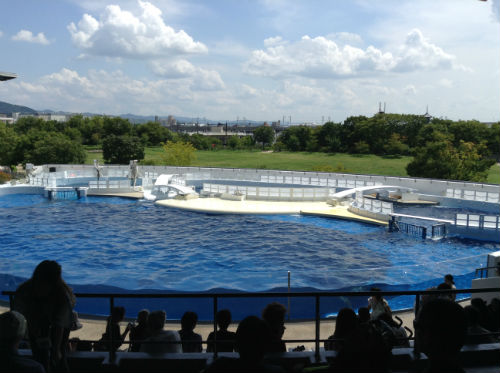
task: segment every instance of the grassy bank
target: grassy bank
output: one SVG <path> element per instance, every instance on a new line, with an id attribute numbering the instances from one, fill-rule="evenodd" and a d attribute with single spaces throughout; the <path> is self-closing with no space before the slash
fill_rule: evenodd
<path id="1" fill-rule="evenodd" d="M 411 161 L 411 157 L 390 158 L 371 155 L 332 154 L 322 153 L 288 152 L 271 153 L 258 151 L 240 151 L 221 150 L 217 151 L 196 151 L 197 158 L 193 166 L 219 167 L 228 168 L 247 168 L 293 170 L 314 171 L 324 171 L 345 169 L 345 172 L 360 174 L 369 174 L 393 176 L 408 176 L 405 167 Z M 164 153 L 162 147 L 148 147 L 146 151 L 145 161 L 149 164 L 163 164 L 162 157 Z M 497 163 L 489 170 L 488 183 L 500 184 L 500 167 Z M 93 159 L 97 159 L 102 163 L 102 154 L 94 149 L 87 152 L 87 163 L 92 165 Z"/>

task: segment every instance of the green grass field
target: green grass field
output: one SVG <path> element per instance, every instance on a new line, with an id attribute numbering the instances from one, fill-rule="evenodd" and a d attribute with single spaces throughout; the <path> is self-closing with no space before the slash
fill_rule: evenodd
<path id="1" fill-rule="evenodd" d="M 247 168 L 316 171 L 325 171 L 334 170 L 339 171 L 343 168 L 346 172 L 360 174 L 368 174 L 394 176 L 408 176 L 405 169 L 406 165 L 411 161 L 411 157 L 390 158 L 371 155 L 334 154 L 320 153 L 292 152 L 281 152 L 275 153 L 256 151 L 240 151 L 221 150 L 217 151 L 196 151 L 197 158 L 192 166 L 201 166 L 231 168 Z M 148 147 L 146 151 L 145 161 L 149 164 L 162 165 L 163 147 Z M 497 163 L 489 170 L 488 183 L 500 184 L 500 167 Z M 92 165 L 93 159 L 97 159 L 103 164 L 102 153 L 90 150 L 87 154 L 87 163 Z"/>

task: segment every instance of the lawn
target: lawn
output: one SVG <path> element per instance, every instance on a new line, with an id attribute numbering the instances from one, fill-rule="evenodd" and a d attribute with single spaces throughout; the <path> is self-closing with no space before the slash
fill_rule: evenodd
<path id="1" fill-rule="evenodd" d="M 256 151 L 240 151 L 221 150 L 217 151 L 196 151 L 197 158 L 192 166 L 201 166 L 231 168 L 247 168 L 316 171 L 329 171 L 333 170 L 359 174 L 369 174 L 393 176 L 408 176 L 405 169 L 406 165 L 410 162 L 411 157 L 390 158 L 371 155 L 334 154 L 320 153 L 294 152 L 279 152 L 275 153 Z M 147 147 L 145 161 L 149 164 L 163 164 L 162 158 L 163 152 L 162 147 Z M 497 163 L 489 170 L 488 183 L 500 184 L 500 167 Z M 102 153 L 91 150 L 87 154 L 87 163 L 92 165 L 93 159 L 98 159 L 103 164 Z"/>

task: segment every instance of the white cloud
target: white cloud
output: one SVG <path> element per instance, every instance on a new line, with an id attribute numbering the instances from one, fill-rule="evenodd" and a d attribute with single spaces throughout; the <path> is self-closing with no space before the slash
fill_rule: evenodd
<path id="1" fill-rule="evenodd" d="M 107 5 L 103 12 L 98 20 L 86 13 L 76 26 L 72 21 L 68 28 L 74 44 L 89 54 L 94 55 L 114 57 L 124 57 L 141 59 L 184 54 L 204 53 L 208 50 L 203 43 L 194 41 L 184 30 L 176 31 L 165 23 L 162 17 L 162 11 L 151 3 L 138 0 L 140 10 L 137 15 L 129 11 L 121 9 L 119 5 Z"/>
<path id="2" fill-rule="evenodd" d="M 152 64 L 153 71 L 158 75 L 165 78 L 176 79 L 188 79 L 186 83 L 200 90 L 219 90 L 224 89 L 225 86 L 223 81 L 218 72 L 214 70 L 209 70 L 196 67 L 187 60 L 180 59 L 175 61 L 154 61 Z"/>
<path id="3" fill-rule="evenodd" d="M 283 40 L 281 36 L 278 36 L 274 37 L 266 38 L 264 41 L 264 46 L 268 48 L 282 44 L 283 44 Z"/>
<path id="4" fill-rule="evenodd" d="M 0 37 L 4 36 L 3 35 L 3 32 L 1 30 L 0 32 Z"/>
<path id="5" fill-rule="evenodd" d="M 36 43 L 44 45 L 46 45 L 50 44 L 48 40 L 46 38 L 43 32 L 39 32 L 36 36 L 31 31 L 22 29 L 16 35 L 12 36 L 12 40 L 19 41 L 23 41 L 32 43 Z"/>
<path id="6" fill-rule="evenodd" d="M 327 38 L 335 41 L 340 44 L 356 44 L 360 45 L 363 41 L 360 35 L 354 33 L 346 32 L 336 32 L 338 33 L 329 34 L 328 33 Z"/>
<path id="7" fill-rule="evenodd" d="M 418 29 L 414 29 L 407 36 L 405 43 L 398 48 L 396 54 L 385 52 L 373 46 L 362 49 L 347 44 L 341 47 L 334 40 L 321 36 L 313 38 L 306 35 L 294 43 L 287 43 L 281 39 L 273 38 L 264 40 L 265 50 L 254 50 L 250 59 L 244 66 L 245 70 L 251 74 L 271 77 L 294 76 L 300 76 L 314 78 L 333 78 L 358 76 L 364 73 L 385 72 L 403 72 L 434 69 L 442 69 L 463 68 L 455 63 L 455 57 L 446 53 L 439 47 L 426 40 Z"/>

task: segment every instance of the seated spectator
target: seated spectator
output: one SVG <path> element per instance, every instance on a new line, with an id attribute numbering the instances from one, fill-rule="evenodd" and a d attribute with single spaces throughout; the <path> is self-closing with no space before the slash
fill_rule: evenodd
<path id="1" fill-rule="evenodd" d="M 62 268 L 56 261 L 45 260 L 37 265 L 31 278 L 19 286 L 12 301 L 12 309 L 22 314 L 27 321 L 30 344 L 34 358 L 43 365 L 46 371 L 52 370 L 67 371 L 66 350 L 73 319 L 72 310 L 76 302 L 73 292 L 62 278 Z"/>
<path id="2" fill-rule="evenodd" d="M 404 327 L 396 322 L 392 317 L 387 314 L 383 314 L 377 319 L 372 322 L 380 324 L 380 331 L 386 339 L 391 341 L 392 347 L 410 347 L 408 336 Z M 389 335 L 384 336 L 386 332 Z"/>
<path id="3" fill-rule="evenodd" d="M 371 310 L 371 320 L 374 320 L 384 313 L 386 313 L 391 316 L 392 312 L 386 300 L 379 294 L 375 294 L 368 299 L 368 309 Z M 376 292 L 382 291 L 378 288 L 374 287 L 369 290 Z"/>
<path id="4" fill-rule="evenodd" d="M 139 352 L 141 346 L 140 342 L 150 337 L 150 330 L 148 325 L 148 321 L 149 311 L 145 309 L 139 311 L 137 318 L 137 325 L 132 325 L 130 331 L 130 339 L 131 343 L 130 347 L 130 351 L 135 352 Z"/>
<path id="5" fill-rule="evenodd" d="M 495 328 L 496 321 L 493 314 L 491 313 L 489 308 L 484 300 L 480 298 L 475 298 L 471 300 L 471 305 L 478 311 L 479 317 L 478 321 L 479 325 L 486 329 L 491 330 Z"/>
<path id="6" fill-rule="evenodd" d="M 484 328 L 479 324 L 479 311 L 475 307 L 471 306 L 465 306 L 464 310 L 467 321 L 467 335 L 465 340 L 465 344 L 474 344 L 489 343 L 493 343 L 497 342 L 495 338 L 491 335 L 487 335 L 491 331 Z"/>
<path id="7" fill-rule="evenodd" d="M 194 332 L 194 327 L 195 329 L 198 319 L 198 315 L 194 312 L 189 311 L 185 312 L 181 319 L 181 329 L 179 333 L 182 343 L 182 349 L 184 353 L 191 352 L 202 352 L 202 339 L 201 335 Z"/>
<path id="8" fill-rule="evenodd" d="M 151 335 L 151 336 L 141 343 L 140 351 L 153 354 L 170 353 L 181 353 L 182 351 L 181 340 L 179 334 L 175 331 L 163 330 L 165 324 L 166 316 L 165 311 L 152 311 L 148 317 L 148 323 Z"/>
<path id="9" fill-rule="evenodd" d="M 453 276 L 450 274 L 448 274 L 444 276 L 444 283 L 449 284 L 452 290 L 456 290 L 456 288 Z M 456 300 L 456 294 L 450 294 L 450 299 L 454 301 Z"/>
<path id="10" fill-rule="evenodd" d="M 217 340 L 216 344 L 218 352 L 233 352 L 236 334 L 227 330 L 231 322 L 231 314 L 229 310 L 225 309 L 217 312 L 216 317 L 216 322 L 219 328 L 216 333 L 211 332 L 208 337 L 207 352 L 214 352 L 214 339 Z"/>
<path id="11" fill-rule="evenodd" d="M 282 341 L 282 337 L 286 328 L 285 328 L 284 324 L 286 309 L 281 303 L 274 302 L 267 305 L 262 312 L 262 318 L 268 325 L 271 333 L 271 337 L 268 344 L 268 351 L 266 351 L 270 353 L 277 352 L 286 352 L 286 344 Z"/>
<path id="12" fill-rule="evenodd" d="M 364 323 L 369 321 L 370 319 L 370 312 L 368 307 L 360 307 L 358 310 L 358 319 L 360 323 Z"/>
<path id="13" fill-rule="evenodd" d="M 383 337 L 371 322 L 358 325 L 355 330 L 348 334 L 341 345 L 336 358 L 331 364 L 330 370 L 336 372 L 390 372 L 389 368 L 392 356 L 391 352 L 392 346 Z"/>
<path id="14" fill-rule="evenodd" d="M 18 351 L 19 344 L 25 335 L 27 328 L 27 323 L 23 315 L 15 311 L 9 311 L 0 315 L 0 372 L 45 372 L 44 367 L 38 362 L 32 359 L 19 356 Z"/>
<path id="15" fill-rule="evenodd" d="M 205 370 L 206 373 L 227 372 L 243 373 L 246 372 L 285 372 L 280 366 L 271 365 L 264 362 L 264 357 L 267 343 L 272 336 L 271 332 L 267 323 L 255 316 L 248 316 L 239 323 L 236 333 L 236 338 L 235 345 L 236 349 L 239 353 L 239 359 L 225 358 L 219 358 Z"/>
<path id="16" fill-rule="evenodd" d="M 429 301 L 422 307 L 415 321 L 416 333 L 416 339 L 415 343 L 419 345 L 420 350 L 426 354 L 428 358 L 427 372 L 464 372 L 460 365 L 459 353 L 464 343 L 467 328 L 464 310 L 456 303 L 448 299 L 438 298 Z"/>
<path id="17" fill-rule="evenodd" d="M 437 288 L 437 290 L 452 290 L 452 285 L 448 284 L 450 283 L 442 282 L 444 283 L 439 284 Z M 454 301 L 456 297 L 455 298 L 455 294 L 446 294 L 442 293 L 444 294 L 439 294 L 438 293 L 437 298 L 451 299 L 450 300 Z"/>
<path id="18" fill-rule="evenodd" d="M 129 323 L 122 334 L 120 328 L 120 322 L 124 321 L 125 313 L 125 308 L 120 306 L 118 307 L 113 307 L 111 315 L 107 319 L 106 330 L 99 341 L 95 343 L 94 348 L 95 351 L 110 351 L 111 342 L 113 346 L 113 350 L 117 350 L 123 343 L 126 337 L 130 330 L 131 326 Z"/>
<path id="19" fill-rule="evenodd" d="M 495 332 L 496 332 L 500 331 L 500 299 L 498 298 L 494 298 L 489 302 L 491 303 L 487 306 L 493 322 L 492 321 L 491 329 L 489 329 Z"/>
<path id="20" fill-rule="evenodd" d="M 336 321 L 335 330 L 334 334 L 329 337 L 329 340 L 324 343 L 325 350 L 334 350 L 338 351 L 343 343 L 345 338 L 351 334 L 358 326 L 358 319 L 355 313 L 352 309 L 348 308 L 342 308 L 339 312 Z"/>

